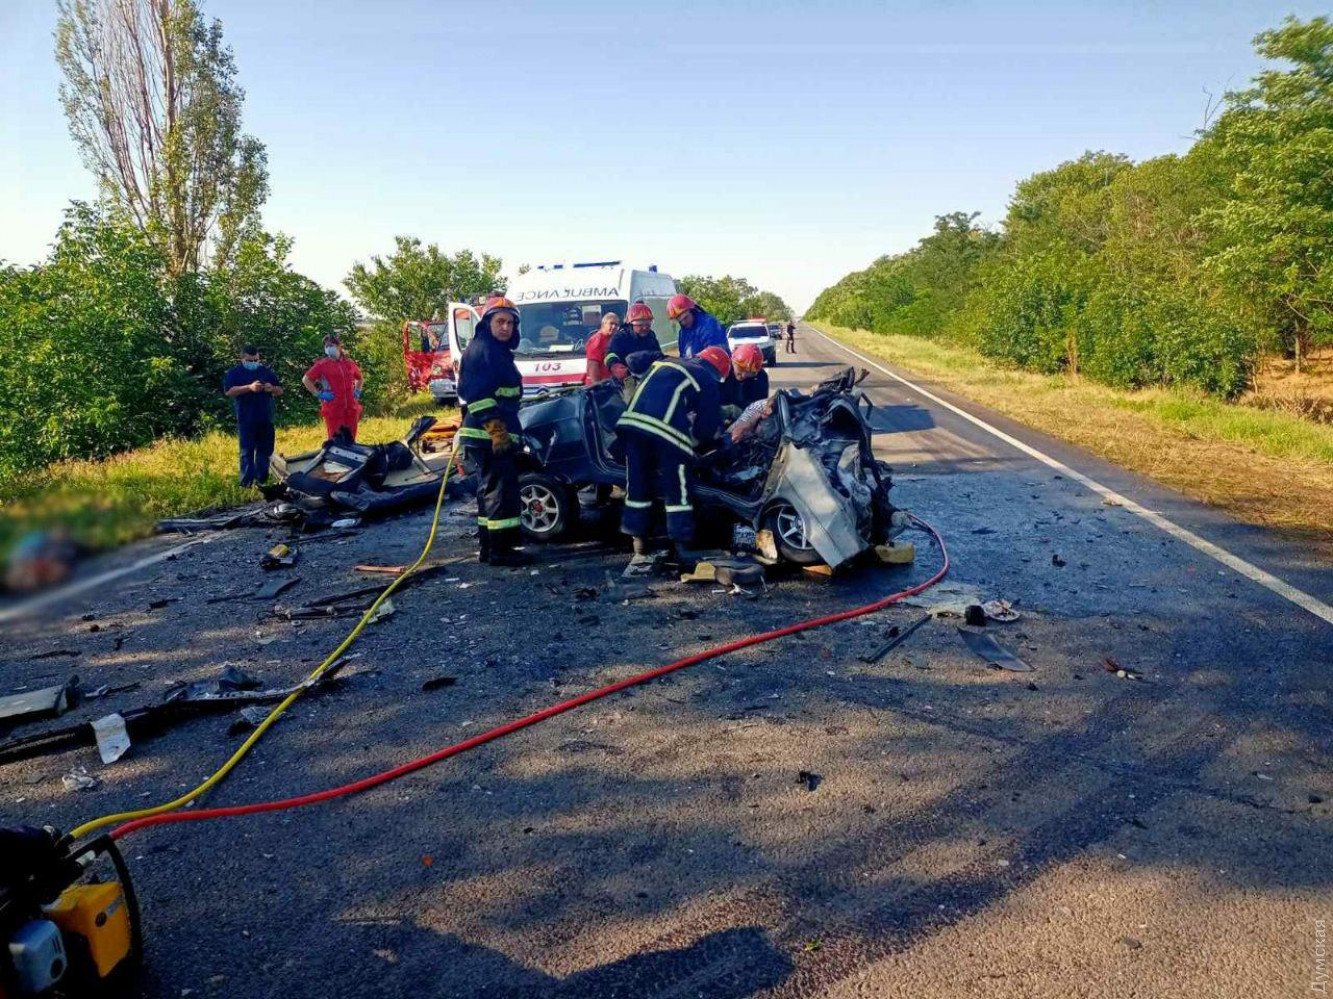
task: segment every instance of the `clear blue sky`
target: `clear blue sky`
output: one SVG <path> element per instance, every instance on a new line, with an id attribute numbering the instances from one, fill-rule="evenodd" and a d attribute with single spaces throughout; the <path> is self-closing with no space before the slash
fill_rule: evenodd
<path id="1" fill-rule="evenodd" d="M 1322 11 L 1315 4 L 1213 1 L 1120 3 L 824 2 L 730 0 L 678 3 L 385 0 L 202 0 L 207 13 L 222 20 L 247 90 L 246 127 L 268 146 L 272 190 L 266 224 L 294 236 L 296 267 L 338 290 L 352 261 L 389 249 L 395 233 L 498 254 L 511 274 L 518 264 L 614 257 L 657 264 L 672 273 L 741 274 L 803 308 L 821 288 L 881 254 L 909 248 L 947 210 L 977 210 L 997 222 L 1016 180 L 1094 148 L 1143 157 L 1186 150 L 1203 119 L 1206 95 L 1242 86 L 1259 67 L 1249 39 L 1290 12 L 1306 18 Z M 0 259 L 27 264 L 43 256 L 69 198 L 91 198 L 94 188 L 68 137 L 56 95 L 58 79 L 51 52 L 55 0 L 0 0 Z"/>

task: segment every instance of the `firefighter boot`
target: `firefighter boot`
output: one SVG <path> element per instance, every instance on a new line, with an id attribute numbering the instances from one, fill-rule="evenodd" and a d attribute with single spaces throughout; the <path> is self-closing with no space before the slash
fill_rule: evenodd
<path id="1" fill-rule="evenodd" d="M 491 554 L 490 533 L 488 527 L 484 526 L 478 526 L 478 533 L 479 549 L 478 560 L 479 564 L 486 564 L 490 562 Z"/>
<path id="2" fill-rule="evenodd" d="M 514 536 L 517 532 L 516 528 L 493 532 L 490 541 L 490 553 L 488 563 L 493 566 L 508 567 L 520 567 L 532 564 L 533 558 L 525 552 L 514 549 Z"/>

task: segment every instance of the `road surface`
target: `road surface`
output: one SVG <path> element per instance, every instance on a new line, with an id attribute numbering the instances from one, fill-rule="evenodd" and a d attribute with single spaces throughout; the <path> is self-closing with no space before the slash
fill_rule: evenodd
<path id="1" fill-rule="evenodd" d="M 987 631 L 1035 667 L 1031 674 L 991 670 L 959 641 L 956 618 L 937 617 L 874 666 L 858 658 L 925 610 L 906 606 L 701 665 L 353 799 L 303 811 L 146 831 L 127 843 L 148 926 L 143 996 L 840 997 L 1298 996 L 1316 982 L 1317 920 L 1333 919 L 1329 688 L 1333 625 L 1087 484 L 1080 475 L 1324 605 L 1333 598 L 1326 568 L 1263 532 L 1241 526 L 1144 480 L 938 392 L 932 400 L 877 369 L 864 384 L 878 406 L 876 450 L 896 468 L 895 501 L 938 526 L 950 546 L 954 572 L 918 603 L 938 611 L 981 597 L 1013 600 L 1025 616 Z M 785 577 L 756 601 L 663 583 L 652 600 L 623 602 L 607 584 L 626 558 L 593 545 L 542 551 L 535 575 L 460 564 L 401 595 L 396 614 L 367 630 L 354 676 L 342 688 L 300 701 L 208 803 L 233 804 L 310 791 L 362 776 L 631 672 L 754 630 L 856 604 L 929 576 L 940 558 L 921 535 L 915 567 L 863 571 L 840 581 Z M 231 662 L 277 683 L 297 680 L 337 642 L 350 622 L 280 623 L 255 601 L 206 602 L 255 585 L 258 557 L 278 534 L 247 529 L 151 564 L 5 628 L 0 692 L 79 674 L 85 685 L 141 683 L 74 716 L 89 717 L 156 699 L 169 681 L 204 678 Z M 198 718 L 140 746 L 109 767 L 87 749 L 0 767 L 3 820 L 71 825 L 98 813 L 160 801 L 203 779 L 238 742 L 229 718 Z M 343 540 L 302 544 L 295 599 L 364 584 L 353 565 L 410 561 L 425 534 L 426 515 L 413 514 Z M 810 385 L 854 359 L 804 325 L 794 364 L 781 354 L 774 385 Z M 447 518 L 437 557 L 466 553 L 467 512 Z M 79 765 L 102 780 L 95 790 L 66 793 L 58 778 Z M 943 404 L 955 404 L 1050 459 L 1023 452 Z M 422 682 L 444 674 L 456 684 L 423 692 Z M 1107 671 L 1107 657 L 1141 680 Z"/>

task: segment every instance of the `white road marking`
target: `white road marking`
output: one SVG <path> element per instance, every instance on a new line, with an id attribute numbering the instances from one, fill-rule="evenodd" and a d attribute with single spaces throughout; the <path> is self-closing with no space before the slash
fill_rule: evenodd
<path id="1" fill-rule="evenodd" d="M 192 539 L 185 543 L 144 558 L 126 566 L 104 572 L 92 577 L 75 582 L 45 594 L 32 598 L 0 612 L 0 623 L 24 617 L 53 604 L 128 575 L 177 555 L 191 548 L 218 540 L 219 534 Z"/>
<path id="2" fill-rule="evenodd" d="M 1333 607 L 1245 560 L 1083 474 L 892 371 L 873 359 L 843 344 L 814 327 L 809 327 L 827 341 L 937 404 L 952 412 L 1029 456 L 1149 522 L 1166 533 L 1219 562 L 1240 575 L 1262 586 L 1329 624 L 1333 624 Z"/>

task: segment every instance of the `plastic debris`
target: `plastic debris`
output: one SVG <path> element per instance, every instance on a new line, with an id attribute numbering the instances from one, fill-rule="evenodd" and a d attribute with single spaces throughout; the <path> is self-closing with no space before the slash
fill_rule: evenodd
<path id="1" fill-rule="evenodd" d="M 912 564 L 915 560 L 916 553 L 914 544 L 910 542 L 900 542 L 891 544 L 879 545 L 875 547 L 875 554 L 881 563 L 891 565 L 901 565 Z"/>
<path id="2" fill-rule="evenodd" d="M 1006 623 L 1018 620 L 1021 616 L 1020 612 L 1014 608 L 1010 601 L 1002 599 L 996 599 L 985 602 L 981 606 L 986 618 L 999 622 Z"/>
<path id="3" fill-rule="evenodd" d="M 260 564 L 262 569 L 271 571 L 281 568 L 289 568 L 295 565 L 297 558 L 297 553 L 286 544 L 278 543 L 261 557 Z"/>
<path id="4" fill-rule="evenodd" d="M 359 517 L 346 517 L 332 522 L 330 526 L 335 529 L 349 529 L 359 527 L 361 522 Z"/>
<path id="5" fill-rule="evenodd" d="M 88 774 L 85 768 L 81 767 L 62 776 L 61 781 L 65 790 L 70 792 L 90 790 L 97 787 L 99 783 L 98 779 Z"/>
<path id="6" fill-rule="evenodd" d="M 129 750 L 131 743 L 124 717 L 117 712 L 90 722 L 101 760 L 105 764 L 115 763 Z"/>
<path id="7" fill-rule="evenodd" d="M 1031 672 L 1034 668 L 998 643 L 989 635 L 958 627 L 957 631 L 964 642 L 973 653 L 997 668 L 1017 672 Z"/>
<path id="8" fill-rule="evenodd" d="M 386 598 L 376 609 L 367 622 L 369 625 L 377 622 L 392 615 L 396 612 L 396 607 L 393 602 L 392 598 Z"/>

